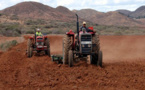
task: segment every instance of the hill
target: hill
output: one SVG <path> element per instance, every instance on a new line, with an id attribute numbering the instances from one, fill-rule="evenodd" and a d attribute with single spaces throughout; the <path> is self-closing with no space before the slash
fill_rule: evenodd
<path id="1" fill-rule="evenodd" d="M 138 18 L 136 19 L 145 18 L 145 6 L 142 6 L 136 9 L 137 10 L 130 12 L 132 11 L 124 10 L 116 10 L 119 12 L 123 14 L 132 18 Z"/>
<path id="2" fill-rule="evenodd" d="M 73 16 L 72 12 L 67 9 L 63 7 L 53 8 L 49 6 L 39 3 L 35 2 L 24 2 L 17 4 L 11 7 L 5 9 L 0 12 L 7 15 L 16 15 L 24 19 L 27 19 L 25 18 L 30 19 L 28 18 L 37 19 L 41 19 L 54 20 L 58 20 L 67 21 L 75 19 L 73 17 Z M 67 16 L 66 14 L 67 12 Z"/>
<path id="3" fill-rule="evenodd" d="M 91 22 L 103 25 L 110 25 L 125 26 L 138 26 L 142 24 L 141 22 L 135 20 L 128 17 L 117 12 L 112 12 L 104 13 L 100 12 L 90 9 L 82 9 L 84 10 L 74 11 L 75 12 L 81 17 Z"/>
<path id="4" fill-rule="evenodd" d="M 145 6 L 142 6 L 140 7 L 130 14 L 131 17 L 138 18 L 145 18 Z"/>
<path id="5" fill-rule="evenodd" d="M 116 10 L 122 14 L 126 15 L 126 16 L 130 15 L 131 11 L 127 10 L 119 9 L 121 10 Z"/>

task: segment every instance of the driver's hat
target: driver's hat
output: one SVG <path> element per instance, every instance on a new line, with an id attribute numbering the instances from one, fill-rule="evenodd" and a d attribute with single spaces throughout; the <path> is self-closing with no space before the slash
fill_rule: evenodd
<path id="1" fill-rule="evenodd" d="M 83 25 L 86 25 L 86 22 L 84 20 Z"/>
<path id="2" fill-rule="evenodd" d="M 40 30 L 38 27 L 37 29 L 38 33 Z"/>

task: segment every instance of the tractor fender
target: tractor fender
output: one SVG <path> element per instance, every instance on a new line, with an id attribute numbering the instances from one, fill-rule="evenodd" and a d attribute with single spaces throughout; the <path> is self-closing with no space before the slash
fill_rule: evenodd
<path id="1" fill-rule="evenodd" d="M 44 36 L 45 39 L 49 37 L 48 36 Z"/>
<path id="2" fill-rule="evenodd" d="M 66 32 L 66 35 L 75 35 L 75 33 L 71 30 L 68 32 Z"/>
<path id="3" fill-rule="evenodd" d="M 94 32 L 87 32 L 93 35 L 96 33 Z"/>
<path id="4" fill-rule="evenodd" d="M 71 30 L 68 32 L 66 32 L 66 35 L 71 36 L 71 42 L 72 48 L 74 51 L 75 47 L 75 33 Z"/>
<path id="5" fill-rule="evenodd" d="M 89 27 L 87 28 L 93 31 L 95 29 L 93 27 Z"/>
<path id="6" fill-rule="evenodd" d="M 35 38 L 31 36 L 30 38 L 29 36 L 29 39 L 33 39 Z"/>
<path id="7" fill-rule="evenodd" d="M 94 31 L 94 28 L 92 27 L 89 27 L 87 28 L 91 30 Z M 93 35 L 97 32 L 88 32 Z"/>

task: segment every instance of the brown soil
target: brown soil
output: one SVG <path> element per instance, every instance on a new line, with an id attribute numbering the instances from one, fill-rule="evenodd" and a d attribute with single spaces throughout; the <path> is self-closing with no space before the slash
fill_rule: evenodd
<path id="1" fill-rule="evenodd" d="M 26 46 L 26 41 L 14 47 L 10 50 L 1 54 L 0 57 L 0 89 L 3 90 L 16 90 L 20 89 L 27 90 L 33 89 L 34 90 L 43 90 L 56 89 L 69 90 L 73 89 L 92 90 L 100 89 L 101 90 L 111 89 L 119 90 L 128 89 L 132 90 L 136 89 L 139 90 L 143 90 L 145 87 L 145 52 L 145 45 L 144 47 L 145 36 L 102 36 L 100 37 L 101 41 L 101 47 L 103 51 L 104 55 L 103 59 L 104 61 L 103 68 L 98 67 L 93 65 L 89 65 L 82 61 L 76 64 L 71 68 L 66 65 L 59 65 L 51 61 L 51 59 L 47 56 L 39 56 L 35 55 L 31 58 L 27 58 L 25 54 Z M 54 35 L 49 37 L 51 45 L 51 54 L 62 54 L 62 36 L 56 36 Z"/>

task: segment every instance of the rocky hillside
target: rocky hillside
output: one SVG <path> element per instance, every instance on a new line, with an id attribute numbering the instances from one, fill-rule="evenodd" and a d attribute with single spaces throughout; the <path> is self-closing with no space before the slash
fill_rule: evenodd
<path id="1" fill-rule="evenodd" d="M 130 14 L 131 17 L 140 18 L 145 18 L 145 6 L 142 6 L 138 8 L 138 9 L 131 13 Z"/>
<path id="2" fill-rule="evenodd" d="M 25 18 L 29 19 L 27 18 L 40 19 L 55 20 L 69 21 L 67 20 L 74 20 L 74 16 L 71 11 L 64 7 L 61 7 L 53 8 L 46 5 L 40 4 L 42 3 L 32 2 L 24 2 L 20 3 L 16 5 L 5 9 L 0 12 L 3 13 L 7 15 L 16 15 L 22 18 Z"/>
<path id="3" fill-rule="evenodd" d="M 123 14 L 132 18 L 138 18 L 136 19 L 145 18 L 145 6 L 142 6 L 136 9 L 136 10 L 132 12 L 127 10 L 116 10 L 119 12 Z"/>
<path id="4" fill-rule="evenodd" d="M 131 12 L 132 11 L 127 10 L 119 9 L 121 10 L 116 10 L 119 12 L 124 15 L 129 16 Z"/>

